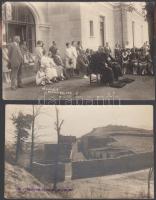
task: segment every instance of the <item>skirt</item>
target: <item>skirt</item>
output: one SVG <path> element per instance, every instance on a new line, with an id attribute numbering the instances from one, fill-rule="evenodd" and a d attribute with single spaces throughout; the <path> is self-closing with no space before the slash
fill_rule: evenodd
<path id="1" fill-rule="evenodd" d="M 6 73 L 11 71 L 8 67 L 8 63 L 6 62 L 1 63 L 3 64 L 3 73 Z"/>
<path id="2" fill-rule="evenodd" d="M 56 69 L 54 68 L 48 67 L 47 69 L 46 67 L 45 73 L 46 75 L 50 80 L 53 79 L 53 78 L 58 76 L 57 73 Z"/>
<path id="3" fill-rule="evenodd" d="M 62 66 L 57 66 L 56 68 L 58 78 L 59 77 L 63 76 L 63 67 Z"/>

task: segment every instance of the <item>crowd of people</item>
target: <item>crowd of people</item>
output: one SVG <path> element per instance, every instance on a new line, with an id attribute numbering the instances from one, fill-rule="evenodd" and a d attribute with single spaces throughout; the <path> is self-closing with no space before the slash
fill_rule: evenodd
<path id="1" fill-rule="evenodd" d="M 154 72 L 153 69 L 152 61 L 150 53 L 150 48 L 147 42 L 145 42 L 142 47 L 143 48 L 125 48 L 123 49 L 119 46 L 121 45 L 116 44 L 115 49 L 115 57 L 118 62 L 122 65 L 123 73 L 124 74 L 131 73 L 135 75 L 153 75 Z"/>
<path id="2" fill-rule="evenodd" d="M 59 50 L 55 41 L 53 41 L 51 46 L 48 50 L 46 49 L 43 41 L 38 41 L 33 55 L 29 53 L 26 42 L 23 42 L 20 46 L 20 39 L 19 35 L 14 37 L 14 42 L 8 45 L 3 45 L 3 70 L 5 79 L 7 83 L 11 83 L 11 88 L 15 89 L 18 87 L 22 87 L 21 71 L 24 63 L 33 63 L 36 68 L 36 84 L 41 85 L 50 84 L 70 78 L 76 75 L 87 79 L 90 74 L 94 75 L 99 73 L 101 76 L 101 83 L 110 85 L 108 84 L 112 83 L 118 80 L 119 77 L 125 74 L 142 75 L 154 75 L 149 45 L 146 43 L 140 48 L 121 48 L 119 44 L 115 44 L 114 54 L 108 44 L 107 42 L 104 47 L 100 46 L 96 52 L 91 49 L 84 50 L 82 46 L 80 41 L 77 42 L 73 41 L 70 44 L 69 42 L 65 44 L 65 55 L 63 59 L 61 56 Z"/>
<path id="3" fill-rule="evenodd" d="M 84 50 L 83 49 L 80 42 L 75 43 L 75 41 L 72 41 L 70 45 L 70 43 L 66 43 L 65 47 L 66 47 L 65 53 L 65 57 L 63 60 L 58 49 L 55 41 L 52 42 L 52 45 L 47 52 L 45 48 L 44 49 L 44 45 L 42 41 L 38 41 L 37 44 L 35 51 L 35 65 L 38 66 L 38 71 L 36 77 L 36 84 L 39 85 L 45 85 L 46 83 L 50 83 L 57 82 L 63 80 L 68 79 L 76 75 L 82 76 L 87 79 L 87 72 L 89 64 L 89 61 Z"/>

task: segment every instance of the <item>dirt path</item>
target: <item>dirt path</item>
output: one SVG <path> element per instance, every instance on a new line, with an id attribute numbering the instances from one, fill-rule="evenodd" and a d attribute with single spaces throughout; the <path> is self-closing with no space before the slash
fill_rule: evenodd
<path id="1" fill-rule="evenodd" d="M 80 179 L 69 181 L 65 181 L 64 183 L 60 183 L 60 187 L 65 187 L 65 186 L 73 189 L 71 193 L 70 191 L 66 196 L 66 197 L 71 198 L 87 198 L 91 199 L 98 198 L 109 198 L 128 199 L 126 198 L 133 199 L 143 199 L 147 198 L 147 180 L 149 169 L 145 169 L 147 170 L 142 170 L 134 172 L 119 174 L 115 175 L 98 177 L 85 179 Z M 151 198 L 155 197 L 154 196 L 154 179 L 152 176 L 151 185 Z"/>

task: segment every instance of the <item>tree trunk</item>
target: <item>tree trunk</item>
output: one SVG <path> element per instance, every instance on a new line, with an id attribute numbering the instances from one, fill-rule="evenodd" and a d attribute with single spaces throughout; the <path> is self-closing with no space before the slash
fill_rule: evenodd
<path id="1" fill-rule="evenodd" d="M 150 168 L 148 175 L 148 191 L 147 198 L 151 199 L 150 198 L 151 194 L 150 193 L 150 183 L 153 171 L 153 168 Z"/>
<path id="2" fill-rule="evenodd" d="M 58 171 L 59 153 L 60 149 L 59 151 L 60 145 L 60 133 L 61 127 L 63 123 L 63 119 L 60 124 L 59 119 L 59 111 L 56 107 L 56 128 L 58 140 L 57 145 L 56 151 L 55 164 L 55 170 L 54 179 L 53 190 L 56 191 L 57 189 L 58 175 Z"/>
<path id="3" fill-rule="evenodd" d="M 17 138 L 16 149 L 16 156 L 15 161 L 17 165 L 19 157 L 20 145 L 20 139 L 18 134 Z"/>
<path id="4" fill-rule="evenodd" d="M 21 136 L 20 131 L 21 131 L 19 128 L 17 135 L 16 149 L 16 156 L 15 160 L 16 164 L 18 163 L 19 155 L 21 148 Z"/>
<path id="5" fill-rule="evenodd" d="M 153 3 L 152 2 L 148 2 L 146 5 L 147 17 L 148 26 L 149 40 L 150 47 L 152 59 L 154 60 L 154 53 L 155 55 L 154 48 L 155 48 L 154 41 L 155 30 L 154 29 L 154 18 L 156 14 L 155 15 L 156 9 Z"/>
<path id="6" fill-rule="evenodd" d="M 54 179 L 53 190 L 56 191 L 57 190 L 57 186 L 58 172 L 58 167 L 59 153 L 59 120 L 58 111 L 56 107 L 56 128 L 58 140 L 57 145 L 56 151 L 55 164 L 55 170 Z"/>
<path id="7" fill-rule="evenodd" d="M 32 171 L 33 160 L 34 156 L 34 131 L 35 119 L 34 106 L 33 104 L 33 110 L 32 123 L 32 128 L 31 141 L 31 146 L 30 159 L 30 165 L 29 170 Z"/>

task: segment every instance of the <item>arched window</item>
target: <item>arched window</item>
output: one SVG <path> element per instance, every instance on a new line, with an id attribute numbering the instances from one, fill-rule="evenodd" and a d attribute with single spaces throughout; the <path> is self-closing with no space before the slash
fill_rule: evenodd
<path id="1" fill-rule="evenodd" d="M 36 41 L 35 34 L 36 36 L 35 29 L 35 22 L 33 14 L 28 6 L 23 3 L 15 2 L 6 2 L 3 6 L 2 16 L 3 22 L 5 25 L 6 42 L 8 43 L 13 41 L 13 37 L 16 35 L 19 35 L 21 40 L 21 44 L 24 41 L 26 41 L 29 51 L 32 52 L 35 46 L 35 39 Z"/>

